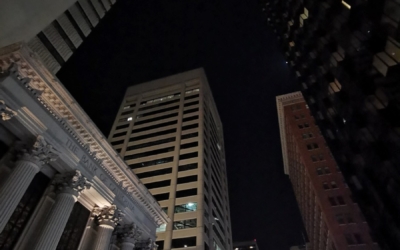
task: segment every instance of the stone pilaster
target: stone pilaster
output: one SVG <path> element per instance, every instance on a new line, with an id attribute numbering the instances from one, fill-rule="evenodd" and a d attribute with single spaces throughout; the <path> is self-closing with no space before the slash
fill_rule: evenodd
<path id="1" fill-rule="evenodd" d="M 110 242 L 112 234 L 114 229 L 121 220 L 123 215 L 119 209 L 114 205 L 102 208 L 95 207 L 92 213 L 96 216 L 99 223 L 97 234 L 92 246 L 92 250 L 105 250 L 109 249 Z"/>
<path id="2" fill-rule="evenodd" d="M 51 145 L 47 143 L 43 137 L 39 135 L 31 148 L 22 150 L 22 154 L 16 163 L 13 170 L 10 175 L 6 180 L 0 191 L 0 232 L 3 230 L 8 221 L 34 177 L 40 170 L 43 165 L 51 161 L 55 161 L 58 157 L 58 152 Z"/>
<path id="3" fill-rule="evenodd" d="M 90 188 L 91 184 L 87 180 L 77 169 L 75 171 L 64 174 L 57 174 L 52 183 L 55 187 L 56 193 L 56 197 L 55 202 L 50 211 L 41 231 L 35 246 L 33 249 L 38 250 L 52 250 L 56 248 L 74 205 L 83 190 Z"/>

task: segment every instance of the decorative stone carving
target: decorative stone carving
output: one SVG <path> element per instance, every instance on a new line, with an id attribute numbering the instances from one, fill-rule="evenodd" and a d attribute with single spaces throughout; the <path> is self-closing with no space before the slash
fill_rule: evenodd
<path id="1" fill-rule="evenodd" d="M 32 147 L 28 149 L 24 148 L 21 150 L 23 154 L 22 153 L 22 158 L 28 160 L 33 160 L 40 165 L 46 164 L 52 161 L 56 161 L 58 158 L 59 152 L 51 145 L 45 140 L 43 136 L 39 135 L 38 135 L 35 142 Z"/>
<path id="2" fill-rule="evenodd" d="M 108 206 L 101 208 L 97 206 L 93 209 L 92 215 L 96 216 L 100 224 L 106 224 L 114 227 L 121 221 L 124 214 L 120 211 L 122 210 L 117 209 L 116 205 L 110 205 L 112 206 Z"/>
<path id="3" fill-rule="evenodd" d="M 17 115 L 17 113 L 8 107 L 7 106 L 3 100 L 0 100 L 0 113 L 3 121 L 5 121 L 9 120 L 13 117 Z"/>
<path id="4" fill-rule="evenodd" d="M 67 193 L 71 192 L 77 197 L 78 197 L 80 193 L 86 189 L 88 189 L 91 187 L 91 183 L 87 180 L 87 178 L 83 176 L 79 170 L 74 171 L 62 174 L 57 174 L 54 178 L 52 182 L 52 185 L 54 185 L 57 193 Z"/>
<path id="5" fill-rule="evenodd" d="M 127 224 L 123 225 L 117 227 L 116 232 L 117 237 L 123 241 L 128 240 L 126 239 L 131 239 L 134 241 L 136 241 L 140 239 L 142 234 L 142 232 L 136 224 L 132 223 L 131 224 Z"/>

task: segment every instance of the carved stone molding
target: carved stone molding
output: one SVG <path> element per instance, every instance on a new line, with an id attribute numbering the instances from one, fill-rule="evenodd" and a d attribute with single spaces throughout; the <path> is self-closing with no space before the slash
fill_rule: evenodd
<path id="1" fill-rule="evenodd" d="M 92 215 L 96 217 L 100 225 L 101 224 L 106 224 L 114 227 L 121 222 L 124 215 L 121 211 L 122 210 L 117 209 L 116 205 L 110 205 L 112 206 L 108 206 L 101 208 L 97 206 L 93 209 L 92 214 Z"/>
<path id="2" fill-rule="evenodd" d="M 7 106 L 3 100 L 0 100 L 0 112 L 2 120 L 5 121 L 9 120 L 18 114 Z"/>
<path id="3" fill-rule="evenodd" d="M 119 241 L 123 242 L 127 241 L 134 242 L 138 241 L 141 237 L 142 233 L 142 231 L 136 224 L 132 223 L 130 224 L 119 225 L 116 229 L 115 232 Z"/>
<path id="4" fill-rule="evenodd" d="M 80 193 L 86 189 L 88 189 L 91 187 L 91 183 L 87 180 L 87 178 L 83 176 L 79 170 L 74 171 L 62 174 L 57 174 L 54 178 L 51 184 L 55 186 L 56 193 L 70 193 L 78 197 Z"/>

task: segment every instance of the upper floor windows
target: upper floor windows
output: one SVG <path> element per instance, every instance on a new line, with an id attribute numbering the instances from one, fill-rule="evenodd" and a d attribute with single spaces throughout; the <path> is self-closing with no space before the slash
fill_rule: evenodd
<path id="1" fill-rule="evenodd" d="M 198 157 L 198 152 L 190 152 L 192 153 L 183 154 L 179 156 L 179 160 L 183 160 L 192 158 L 197 157 Z"/>
<path id="2" fill-rule="evenodd" d="M 336 214 L 335 217 L 337 221 L 340 225 L 354 223 L 356 222 L 354 220 L 352 214 L 348 213 L 338 213 L 340 214 Z"/>
<path id="3" fill-rule="evenodd" d="M 353 245 L 364 244 L 364 240 L 362 238 L 360 234 L 356 233 L 352 234 L 346 234 L 344 235 L 347 243 L 349 245 Z"/>
<path id="4" fill-rule="evenodd" d="M 338 187 L 335 181 L 331 181 L 330 183 L 326 182 L 323 182 L 323 188 L 326 190 L 333 189 L 337 189 Z"/>
<path id="5" fill-rule="evenodd" d="M 193 196 L 197 195 L 197 188 L 192 188 L 194 189 L 190 189 L 184 190 L 176 191 L 176 198 L 180 198 L 189 196 Z"/>
<path id="6" fill-rule="evenodd" d="M 311 155 L 311 158 L 313 162 L 324 161 L 325 159 L 324 160 L 324 156 L 323 154 L 319 154 L 317 155 Z"/>
<path id="7" fill-rule="evenodd" d="M 330 167 L 318 167 L 316 170 L 317 174 L 319 175 L 323 175 L 330 174 L 331 172 L 329 168 Z"/>
<path id="8" fill-rule="evenodd" d="M 173 230 L 177 230 L 189 228 L 193 228 L 197 227 L 197 219 L 186 219 L 188 220 L 175 221 L 173 224 Z"/>
<path id="9" fill-rule="evenodd" d="M 343 197 L 342 196 L 338 196 L 336 197 L 328 197 L 329 203 L 330 201 L 331 206 L 346 205 L 346 204 Z"/>
<path id="10" fill-rule="evenodd" d="M 175 206 L 174 213 L 175 213 L 192 212 L 197 210 L 197 202 L 189 202 L 189 203 L 178 205 Z"/>
<path id="11" fill-rule="evenodd" d="M 319 147 L 317 143 L 311 143 L 306 145 L 308 150 L 318 149 Z"/>
<path id="12" fill-rule="evenodd" d="M 305 122 L 307 123 L 299 124 L 298 123 L 298 128 L 302 129 L 305 128 L 309 128 L 310 127 L 309 123 Z"/>
<path id="13" fill-rule="evenodd" d="M 314 135 L 311 133 L 303 133 L 302 136 L 303 140 L 304 139 L 314 138 Z"/>

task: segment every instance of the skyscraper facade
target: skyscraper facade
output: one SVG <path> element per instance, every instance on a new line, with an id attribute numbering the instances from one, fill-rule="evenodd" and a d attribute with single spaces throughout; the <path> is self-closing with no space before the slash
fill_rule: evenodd
<path id="1" fill-rule="evenodd" d="M 400 79 L 400 5 L 398 1 L 388 0 L 375 1 L 337 0 L 316 1 L 312 0 L 291 0 L 287 1 L 261 0 L 260 7 L 264 14 L 267 24 L 276 35 L 284 51 L 287 64 L 291 69 L 308 105 L 321 129 L 344 176 L 353 192 L 354 198 L 360 206 L 380 245 L 385 249 L 394 249 L 400 247 L 400 222 L 397 218 L 400 207 L 398 192 L 400 188 L 400 115 L 399 101 Z"/>
<path id="2" fill-rule="evenodd" d="M 43 62 L 50 71 L 55 74 L 61 67 L 72 55 L 75 50 L 80 46 L 83 41 L 109 10 L 116 0 L 56 0 L 52 1 L 42 0 L 31 1 L 19 0 L 14 1 L 4 1 L 0 2 L 0 47 L 5 46 L 19 42 L 26 42 L 31 49 L 38 54 Z"/>
<path id="3" fill-rule="evenodd" d="M 159 249 L 189 248 L 196 249 L 232 249 L 228 189 L 224 151 L 223 129 L 214 100 L 203 69 L 196 69 L 179 74 L 133 86 L 128 88 L 109 136 L 109 141 L 125 161 L 129 167 L 141 180 L 171 219 L 171 223 L 165 224 L 158 229 L 157 242 Z"/>
<path id="4" fill-rule="evenodd" d="M 296 92 L 276 97 L 284 166 L 284 171 L 290 178 L 308 236 L 310 245 L 308 249 L 315 250 L 375 249 L 380 249 L 371 237 L 370 230 L 358 205 L 353 199 L 352 194 L 325 141 L 301 93 Z"/>

